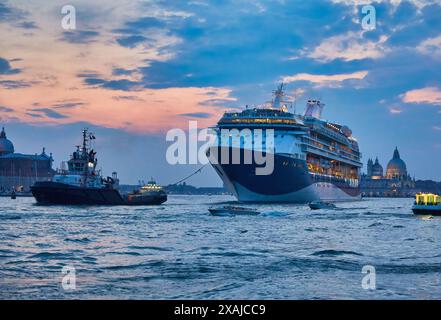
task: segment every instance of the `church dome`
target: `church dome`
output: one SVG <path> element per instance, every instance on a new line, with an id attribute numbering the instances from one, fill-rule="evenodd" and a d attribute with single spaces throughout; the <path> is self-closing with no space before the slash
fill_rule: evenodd
<path id="1" fill-rule="evenodd" d="M 13 143 L 9 140 L 7 139 L 6 134 L 4 128 L 2 128 L 2 130 L 0 134 L 0 155 L 11 154 L 9 153 L 14 153 L 14 148 Z"/>
<path id="2" fill-rule="evenodd" d="M 391 179 L 394 178 L 398 178 L 402 177 L 407 176 L 407 170 L 405 162 L 400 158 L 400 155 L 398 149 L 396 148 L 394 152 L 393 158 L 390 160 L 387 166 L 387 178 Z"/>

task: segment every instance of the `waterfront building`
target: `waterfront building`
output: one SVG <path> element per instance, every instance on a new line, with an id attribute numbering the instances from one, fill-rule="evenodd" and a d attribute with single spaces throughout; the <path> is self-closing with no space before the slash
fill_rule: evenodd
<path id="1" fill-rule="evenodd" d="M 7 138 L 5 130 L 3 128 L 0 134 L 0 192 L 10 192 L 11 190 L 28 192 L 30 188 L 36 181 L 49 180 L 55 172 L 52 168 L 53 159 L 51 154 L 47 155 L 44 148 L 41 154 L 28 154 L 16 153 L 12 142 Z"/>
<path id="2" fill-rule="evenodd" d="M 367 173 L 362 175 L 360 187 L 363 197 L 413 197 L 418 191 L 416 187 L 415 179 L 412 179 L 408 173 L 406 163 L 401 159 L 398 147 L 394 151 L 392 159 L 387 164 L 386 172 L 384 173 L 383 168 L 376 157 L 375 163 L 372 159 L 368 159 L 367 168 Z"/>

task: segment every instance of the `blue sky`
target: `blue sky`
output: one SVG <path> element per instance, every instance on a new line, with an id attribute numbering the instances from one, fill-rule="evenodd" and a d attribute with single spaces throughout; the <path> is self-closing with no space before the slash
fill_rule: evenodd
<path id="1" fill-rule="evenodd" d="M 440 160 L 441 154 L 441 1 L 351 1 L 347 0 L 311 1 L 103 1 L 70 1 L 76 9 L 77 29 L 66 31 L 60 27 L 62 1 L 18 1 L 0 2 L 0 35 L 3 41 L 0 50 L 0 118 L 18 152 L 38 153 L 43 145 L 54 154 L 56 166 L 65 158 L 77 142 L 80 128 L 87 125 L 97 132 L 98 158 L 105 172 L 118 171 L 123 181 L 131 183 L 153 175 L 163 184 L 171 183 L 195 170 L 198 166 L 169 166 L 165 159 L 165 132 L 172 127 L 188 127 L 188 120 L 198 120 L 201 127 L 215 124 L 224 111 L 248 104 L 259 104 L 270 99 L 271 92 L 281 80 L 287 82 L 289 94 L 297 97 L 296 108 L 300 112 L 308 98 L 321 98 L 326 105 L 323 118 L 350 126 L 359 141 L 364 160 L 377 156 L 385 167 L 397 145 L 411 175 L 417 178 L 441 180 Z M 376 8 L 376 29 L 369 31 L 363 30 L 361 9 L 367 3 Z M 200 185 L 220 185 L 220 181 L 210 168 L 188 182 Z"/>

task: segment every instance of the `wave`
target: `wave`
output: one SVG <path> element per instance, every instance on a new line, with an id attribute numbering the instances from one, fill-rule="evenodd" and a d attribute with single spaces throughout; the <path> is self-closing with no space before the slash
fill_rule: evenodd
<path id="1" fill-rule="evenodd" d="M 339 250 L 335 250 L 329 249 L 331 250 L 323 250 L 315 252 L 311 255 L 325 257 L 330 256 L 334 257 L 335 256 L 348 255 L 363 256 L 362 254 L 352 251 Z"/>
<path id="2" fill-rule="evenodd" d="M 63 240 L 67 242 L 84 243 L 89 243 L 93 240 L 88 239 L 90 238 L 85 237 L 83 238 L 66 238 Z"/>

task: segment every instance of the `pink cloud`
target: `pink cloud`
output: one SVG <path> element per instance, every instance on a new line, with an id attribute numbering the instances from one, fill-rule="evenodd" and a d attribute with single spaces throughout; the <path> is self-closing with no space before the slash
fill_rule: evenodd
<path id="1" fill-rule="evenodd" d="M 436 87 L 426 87 L 424 88 L 411 90 L 406 92 L 400 96 L 403 102 L 408 103 L 424 104 L 441 105 L 441 90 Z"/>
<path id="2" fill-rule="evenodd" d="M 4 115 L 2 120 L 12 119 L 35 124 L 63 124 L 83 121 L 105 127 L 122 129 L 131 132 L 146 133 L 163 132 L 171 128 L 188 128 L 188 119 L 180 114 L 190 114 L 209 113 L 210 117 L 194 119 L 199 122 L 199 127 L 207 127 L 218 121 L 224 110 L 215 101 L 227 102 L 236 100 L 230 96 L 230 89 L 208 87 L 204 88 L 189 87 L 185 88 L 147 89 L 137 92 L 131 92 L 131 99 L 114 100 L 116 91 L 98 88 L 82 88 L 78 90 L 62 90 L 56 87 L 44 87 L 39 86 L 14 90 L 2 90 L 2 95 L 0 99 L 0 105 L 4 105 L 13 110 Z M 87 102 L 71 108 L 56 108 L 60 101 L 72 101 L 79 98 Z M 44 113 L 37 111 L 43 108 L 55 111 L 57 113 Z M 34 106 L 36 101 L 38 101 L 38 110 Z"/>

